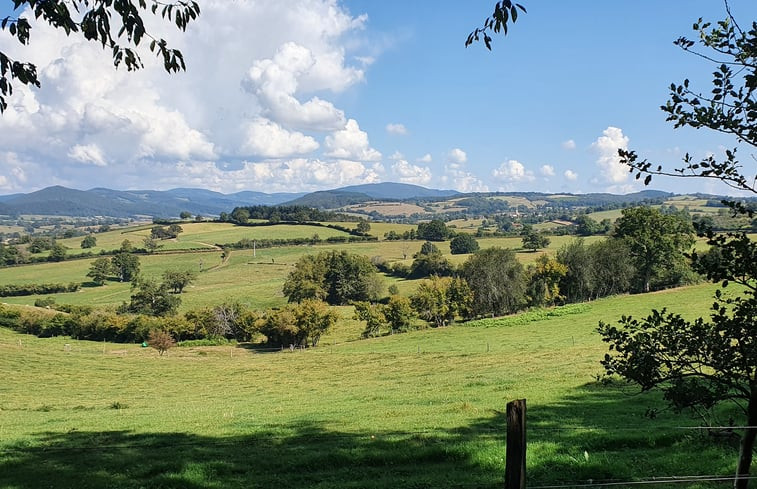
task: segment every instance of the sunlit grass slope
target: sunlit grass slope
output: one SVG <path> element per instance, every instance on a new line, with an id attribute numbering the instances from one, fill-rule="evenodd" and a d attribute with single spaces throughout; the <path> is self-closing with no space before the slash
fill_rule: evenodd
<path id="1" fill-rule="evenodd" d="M 38 339 L 0 329 L 0 369 L 5 377 L 0 386 L 0 487 L 27 488 L 37 487 L 342 488 L 500 487 L 504 468 L 504 411 L 506 402 L 519 397 L 528 399 L 529 486 L 592 480 L 626 480 L 656 476 L 731 473 L 738 448 L 730 441 L 712 439 L 702 432 L 675 428 L 700 422 L 666 412 L 654 420 L 643 417 L 644 410 L 659 400 L 620 384 L 605 387 L 595 382 L 606 347 L 594 331 L 599 320 L 614 321 L 622 314 L 642 314 L 666 306 L 694 315 L 706 313 L 713 286 L 705 285 L 647 295 L 624 296 L 513 318 L 343 343 L 355 330 L 355 324 L 344 323 L 316 349 L 299 352 L 265 352 L 238 347 L 173 348 L 162 358 L 153 350 L 133 345 L 84 342 L 64 338 Z"/>

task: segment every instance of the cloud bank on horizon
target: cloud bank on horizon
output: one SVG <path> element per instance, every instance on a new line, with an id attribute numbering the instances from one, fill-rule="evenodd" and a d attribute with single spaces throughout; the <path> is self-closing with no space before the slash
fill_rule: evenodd
<path id="1" fill-rule="evenodd" d="M 393 181 L 472 192 L 504 190 L 632 192 L 641 188 L 617 161 L 617 149 L 629 146 L 629 137 L 610 121 L 601 120 L 591 140 L 568 134 L 544 142 L 558 151 L 539 158 L 518 156 L 503 146 L 491 148 L 490 157 L 475 150 L 482 143 L 461 130 L 459 140 L 424 138 L 418 120 L 404 120 L 409 115 L 361 110 L 359 101 L 370 96 L 371 74 L 379 62 L 391 63 L 392 47 L 376 47 L 370 37 L 381 29 L 370 25 L 371 12 L 354 14 L 339 0 L 240 0 L 231 6 L 226 0 L 204 0 L 200 18 L 183 34 L 166 29 L 165 36 L 186 55 L 188 72 L 168 76 L 148 53 L 144 53 L 145 70 L 130 73 L 114 69 L 108 55 L 97 45 L 67 36 L 44 24 L 34 24 L 30 46 L 22 46 L 0 32 L 0 49 L 16 58 L 36 62 L 42 87 L 33 91 L 17 83 L 7 111 L 0 117 L 0 193 L 25 192 L 56 184 L 73 187 L 150 188 L 198 187 L 221 191 L 311 191 L 347 185 Z M 163 27 L 158 19 L 147 19 L 159 32 Z M 442 111 L 453 100 L 439 100 Z"/>

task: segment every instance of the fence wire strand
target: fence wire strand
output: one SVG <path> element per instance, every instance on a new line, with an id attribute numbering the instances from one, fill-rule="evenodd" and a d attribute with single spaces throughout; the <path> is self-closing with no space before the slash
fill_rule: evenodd
<path id="1" fill-rule="evenodd" d="M 603 482 L 585 481 L 581 483 L 574 483 L 555 485 L 528 486 L 529 489 L 561 489 L 591 487 L 606 487 L 635 486 L 659 484 L 673 484 L 697 482 L 732 482 L 738 478 L 734 475 L 706 475 L 702 476 L 684 476 L 656 477 L 631 481 L 621 481 Z M 752 480 L 757 479 L 757 476 L 740 476 L 738 480 Z"/>

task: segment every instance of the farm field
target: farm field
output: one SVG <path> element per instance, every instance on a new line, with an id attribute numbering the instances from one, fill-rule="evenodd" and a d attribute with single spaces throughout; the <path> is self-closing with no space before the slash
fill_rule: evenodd
<path id="1" fill-rule="evenodd" d="M 345 232 L 325 227 L 316 226 L 283 224 L 274 226 L 263 226 L 257 227 L 239 226 L 229 223 L 203 222 L 198 223 L 189 222 L 180 224 L 184 231 L 175 239 L 163 240 L 159 241 L 161 247 L 158 252 L 193 249 L 214 249 L 216 244 L 228 244 L 237 242 L 243 239 L 289 239 L 303 237 L 309 238 L 316 234 L 322 239 L 337 236 L 349 236 Z M 96 234 L 97 246 L 92 248 L 93 253 L 98 253 L 102 250 L 111 250 L 118 249 L 124 240 L 130 241 L 134 247 L 141 247 L 143 239 L 150 236 L 150 231 L 154 224 L 146 225 L 122 230 Z M 79 249 L 82 237 L 59 240 L 64 245 L 72 249 Z"/>
<path id="2" fill-rule="evenodd" d="M 653 294 L 614 297 L 555 310 L 550 318 L 536 312 L 501 321 L 488 321 L 346 343 L 325 337 L 317 349 L 292 352 L 266 352 L 237 347 L 174 348 L 161 358 L 154 350 L 130 345 L 77 341 L 66 338 L 39 339 L 0 329 L 0 363 L 6 379 L 0 386 L 0 487 L 183 487 L 202 488 L 241 487 L 376 488 L 460 487 L 500 487 L 504 469 L 504 404 L 519 397 L 528 399 L 529 485 L 563 484 L 577 481 L 628 480 L 675 475 L 730 474 L 735 464 L 737 449 L 733 443 L 713 440 L 699 430 L 682 430 L 676 427 L 697 425 L 700 421 L 666 412 L 651 420 L 642 415 L 659 400 L 622 384 L 602 385 L 594 381 L 606 348 L 594 331 L 599 320 L 614 321 L 623 313 L 644 314 L 654 307 L 681 305 L 688 315 L 705 314 L 713 286 L 703 285 Z M 339 323 L 335 337 L 349 338 L 352 325 Z"/>
<path id="3" fill-rule="evenodd" d="M 253 250 L 234 250 L 226 262 L 221 261 L 221 250 L 211 248 L 201 251 L 174 253 L 164 251 L 150 255 L 140 255 L 141 271 L 146 277 L 159 279 L 165 270 L 193 270 L 198 272 L 197 280 L 182 294 L 181 312 L 234 300 L 251 307 L 263 309 L 283 305 L 287 301 L 281 292 L 284 280 L 298 259 L 305 254 L 313 254 L 328 250 L 343 250 L 371 257 L 380 257 L 390 262 L 399 261 L 409 265 L 424 242 L 416 241 L 387 241 L 278 247 Z M 87 304 L 97 306 L 116 306 L 128 301 L 131 293 L 129 284 L 110 281 L 103 287 L 91 286 L 86 276 L 94 257 L 53 263 L 42 263 L 0 269 L 0 284 L 59 283 L 86 283 L 79 292 L 51 294 L 59 304 Z M 200 223 L 187 229 L 185 233 L 199 236 L 217 229 L 226 237 L 240 239 L 244 232 L 271 229 L 267 227 L 245 227 L 214 223 Z M 569 236 L 553 236 L 549 248 L 539 252 L 519 251 L 516 256 L 525 264 L 533 262 L 544 252 L 552 254 L 573 238 Z M 522 245 L 520 237 L 479 238 L 481 248 L 497 246 L 519 250 Z M 417 286 L 418 281 L 386 277 L 386 285 L 396 283 L 402 294 L 411 294 Z M 465 261 L 469 255 L 450 255 L 449 241 L 435 243 L 452 263 L 459 264 Z M 1 298 L 6 303 L 32 305 L 36 299 L 49 296 L 26 296 Z M 283 226 L 289 232 L 301 232 L 322 231 L 342 232 L 330 229 L 306 226 Z M 390 228 L 402 233 L 410 225 L 376 224 L 371 230 L 374 234 Z M 114 234 L 121 239 L 110 238 L 115 248 L 119 247 L 124 235 L 137 235 L 148 230 L 139 230 Z M 222 241 L 216 234 L 208 235 L 207 241 Z M 588 237 L 588 243 L 604 237 Z M 183 243 L 185 239 L 183 232 L 179 238 Z M 274 226 L 274 232 L 278 232 L 279 226 Z"/>
<path id="4" fill-rule="evenodd" d="M 346 211 L 354 211 L 359 210 L 367 213 L 376 212 L 384 216 L 390 217 L 405 216 L 409 216 L 413 214 L 425 214 L 426 212 L 423 207 L 421 207 L 415 204 L 400 202 L 368 202 L 364 203 L 351 205 L 342 208 Z"/>

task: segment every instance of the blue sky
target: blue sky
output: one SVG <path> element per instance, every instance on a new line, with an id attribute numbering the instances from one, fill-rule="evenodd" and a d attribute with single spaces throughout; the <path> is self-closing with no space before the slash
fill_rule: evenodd
<path id="1" fill-rule="evenodd" d="M 464 39 L 492 10 L 494 0 L 445 1 L 295 0 L 290 2 L 205 0 L 199 21 L 182 36 L 168 29 L 164 34 L 186 54 L 188 72 L 168 77 L 147 52 L 144 56 L 146 69 L 136 75 L 114 70 L 105 52 L 40 25 L 33 28 L 31 45 L 22 48 L 0 35 L 0 49 L 39 65 L 43 87 L 36 91 L 17 88 L 9 110 L 0 119 L 0 193 L 25 192 L 56 184 L 74 187 L 148 188 L 201 187 L 222 191 L 311 191 L 360 183 L 395 181 L 466 191 L 630 192 L 640 188 L 614 159 L 620 145 L 673 168 L 687 151 L 698 158 L 736 145 L 733 140 L 703 131 L 673 130 L 658 107 L 667 100 L 667 86 L 687 77 L 707 91 L 712 66 L 672 45 L 675 37 L 692 35 L 691 23 L 699 17 L 716 20 L 725 16 L 722 2 L 711 0 L 612 2 L 524 2 L 528 10 L 505 36 L 496 36 L 492 53 L 479 44 L 464 48 Z M 679 192 L 699 191 L 725 193 L 728 188 L 708 182 L 656 179 L 652 187 Z M 748 0 L 730 0 L 732 11 L 743 24 L 757 19 L 757 4 Z M 755 161 L 744 151 L 743 162 L 750 172 Z"/>

